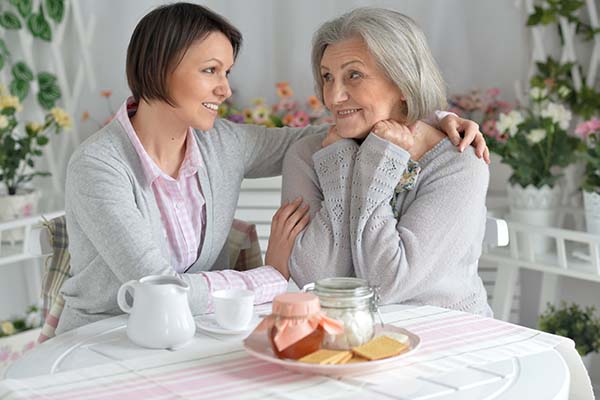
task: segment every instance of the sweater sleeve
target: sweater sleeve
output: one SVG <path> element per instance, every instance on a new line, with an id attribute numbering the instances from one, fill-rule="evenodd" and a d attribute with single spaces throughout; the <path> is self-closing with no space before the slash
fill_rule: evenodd
<path id="1" fill-rule="evenodd" d="M 370 284 L 379 286 L 383 302 L 409 302 L 425 298 L 431 287 L 447 279 L 461 279 L 473 272 L 464 270 L 472 267 L 472 257 L 476 260 L 480 253 L 485 217 L 485 198 L 489 175 L 488 167 L 477 159 L 471 149 L 466 155 L 448 157 L 442 164 L 428 165 L 432 169 L 425 179 L 418 184 L 415 200 L 402 213 L 397 221 L 389 203 L 410 156 L 406 151 L 374 135 L 369 135 L 361 147 L 355 164 L 351 208 L 351 238 L 354 251 L 354 266 L 357 276 L 368 280 Z M 473 254 L 473 248 L 478 248 L 477 255 Z"/>
<path id="2" fill-rule="evenodd" d="M 355 141 L 347 139 L 341 140 L 321 150 L 323 135 L 313 138 L 308 138 L 300 142 L 292 148 L 285 158 L 283 172 L 282 199 L 289 201 L 301 195 L 310 208 L 311 220 L 306 228 L 298 235 L 289 262 L 291 276 L 299 287 L 326 277 L 337 276 L 353 276 L 352 259 L 350 247 L 349 220 L 350 192 L 353 166 L 358 147 Z"/>
<path id="3" fill-rule="evenodd" d="M 188 283 L 191 289 L 188 295 L 190 307 L 194 314 L 206 312 L 208 287 L 203 276 L 195 274 L 177 274 L 166 259 L 152 237 L 152 228 L 141 214 L 137 206 L 130 178 L 126 172 L 119 167 L 120 163 L 89 155 L 79 155 L 71 161 L 68 168 L 66 188 L 67 206 L 67 219 L 76 222 L 89 242 L 103 259 L 110 270 L 121 284 L 148 275 L 176 275 Z M 79 265 L 87 265 L 80 261 Z"/>
<path id="4" fill-rule="evenodd" d="M 275 128 L 269 128 L 259 125 L 239 125 L 226 120 L 219 123 L 226 128 L 236 138 L 237 142 L 235 146 L 240 151 L 239 155 L 244 163 L 244 178 L 257 178 L 281 175 L 284 155 L 293 143 L 304 137 L 325 132 L 329 129 L 327 125 L 313 126 L 309 125 L 303 128 L 293 128 L 289 127 Z"/>

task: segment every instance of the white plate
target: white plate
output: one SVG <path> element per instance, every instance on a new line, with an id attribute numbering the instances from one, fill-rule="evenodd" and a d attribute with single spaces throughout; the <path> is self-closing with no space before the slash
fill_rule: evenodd
<path id="1" fill-rule="evenodd" d="M 409 349 L 400 355 L 380 360 L 349 364 L 331 365 L 322 365 L 306 363 L 288 359 L 280 359 L 274 355 L 271 345 L 266 332 L 253 332 L 249 337 L 244 340 L 244 347 L 248 353 L 260 359 L 277 364 L 294 371 L 304 373 L 330 375 L 336 376 L 361 372 L 371 372 L 386 367 L 390 367 L 404 357 L 411 354 L 417 349 L 420 344 L 420 338 L 415 334 L 403 328 L 400 328 L 386 323 L 383 327 L 377 326 L 375 335 L 377 336 L 387 332 L 399 333 L 408 336 L 409 342 Z"/>
<path id="2" fill-rule="evenodd" d="M 222 327 L 217 323 L 216 318 L 214 314 L 205 314 L 207 315 L 202 315 L 195 318 L 197 328 L 208 332 L 220 334 L 231 335 L 235 335 L 247 333 L 255 328 L 259 321 L 258 317 L 255 314 L 246 328 L 239 330 L 234 330 L 226 329 Z"/>

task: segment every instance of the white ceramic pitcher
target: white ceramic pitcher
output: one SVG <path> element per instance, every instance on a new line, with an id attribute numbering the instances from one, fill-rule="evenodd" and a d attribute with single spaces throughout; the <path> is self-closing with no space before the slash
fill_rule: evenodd
<path id="1" fill-rule="evenodd" d="M 151 348 L 171 349 L 183 346 L 194 336 L 196 328 L 188 302 L 187 294 L 189 290 L 189 285 L 177 277 L 155 275 L 143 277 L 139 281 L 133 280 L 122 285 L 118 292 L 117 299 L 119 307 L 125 312 L 130 314 L 127 326 L 127 335 L 132 342 L 141 346 Z M 129 305 L 126 298 L 126 292 L 133 298 L 133 305 Z"/>

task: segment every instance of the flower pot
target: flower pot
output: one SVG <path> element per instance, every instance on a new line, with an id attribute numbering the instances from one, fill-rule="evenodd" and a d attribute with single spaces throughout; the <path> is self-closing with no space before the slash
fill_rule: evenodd
<path id="1" fill-rule="evenodd" d="M 557 209 L 560 205 L 562 192 L 558 184 L 552 188 L 546 185 L 541 188 L 537 188 L 529 184 L 525 189 L 519 185 L 508 185 L 508 196 L 510 211 L 510 217 L 513 221 L 541 227 L 554 227 L 557 222 Z M 531 244 L 535 253 L 540 254 L 546 253 L 551 250 L 554 245 L 554 240 L 540 236 L 531 238 Z M 523 251 L 528 252 L 528 243 L 527 239 L 523 234 L 519 234 L 517 238 L 519 251 Z"/>
<path id="2" fill-rule="evenodd" d="M 586 222 L 587 232 L 600 235 L 600 194 L 594 192 L 590 192 L 584 191 L 583 195 L 584 201 L 584 206 Z"/>
<path id="3" fill-rule="evenodd" d="M 0 222 L 10 221 L 35 215 L 37 212 L 40 196 L 40 192 L 36 189 L 21 189 L 14 195 L 8 195 L 4 192 L 0 193 Z M 1 241 L 13 243 L 17 241 L 22 241 L 24 238 L 25 228 L 16 228 L 14 229 L 1 232 Z"/>
<path id="4" fill-rule="evenodd" d="M 0 380 L 4 379 L 5 372 L 11 364 L 22 356 L 26 352 L 36 346 L 38 338 L 41 332 L 41 328 L 36 328 L 19 333 L 11 336 L 7 336 L 0 338 Z"/>

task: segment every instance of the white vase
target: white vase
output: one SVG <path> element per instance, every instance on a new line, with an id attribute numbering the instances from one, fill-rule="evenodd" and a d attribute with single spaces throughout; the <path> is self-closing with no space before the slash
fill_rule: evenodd
<path id="1" fill-rule="evenodd" d="M 557 209 L 560 205 L 562 192 L 558 184 L 552 188 L 546 185 L 539 189 L 529 184 L 525 189 L 519 185 L 508 185 L 508 196 L 510 211 L 510 219 L 513 221 L 536 226 L 547 227 L 555 227 L 557 222 Z M 551 250 L 554 244 L 553 240 L 539 236 L 530 238 L 534 253 L 541 254 L 546 253 Z M 520 252 L 523 251 L 528 252 L 528 239 L 523 235 L 519 234 L 517 239 Z"/>
<path id="2" fill-rule="evenodd" d="M 40 192 L 35 189 L 21 189 L 14 195 L 8 195 L 4 192 L 0 193 L 0 222 L 10 221 L 35 215 L 37 212 L 40 196 Z M 8 242 L 13 243 L 17 241 L 22 241 L 24 237 L 25 228 L 17 228 L 0 232 L 2 242 Z"/>
<path id="3" fill-rule="evenodd" d="M 583 195 L 586 224 L 587 232 L 600 235 L 600 194 L 594 192 L 590 192 L 584 191 Z"/>

